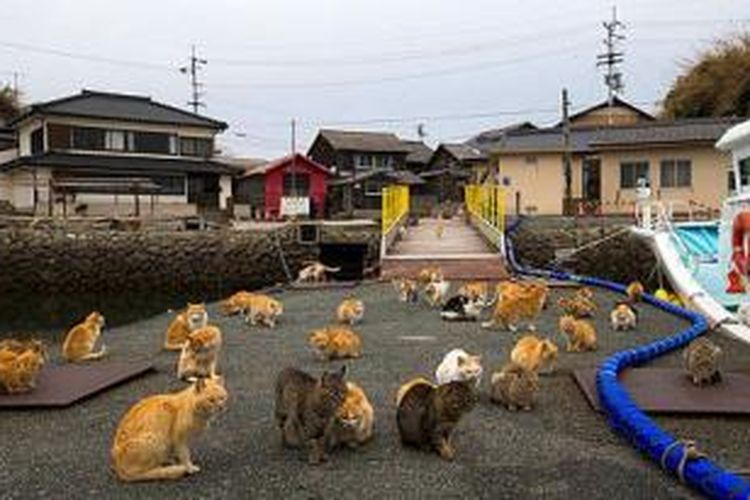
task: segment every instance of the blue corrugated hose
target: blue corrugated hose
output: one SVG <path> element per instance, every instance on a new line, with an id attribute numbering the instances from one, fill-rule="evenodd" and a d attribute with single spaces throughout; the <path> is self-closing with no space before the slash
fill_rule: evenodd
<path id="1" fill-rule="evenodd" d="M 653 306 L 690 321 L 691 326 L 673 335 L 645 345 L 614 353 L 604 360 L 597 370 L 596 383 L 601 405 L 607 416 L 610 427 L 628 440 L 639 450 L 690 486 L 708 497 L 724 499 L 750 499 L 750 483 L 703 456 L 687 460 L 688 446 L 663 430 L 638 407 L 618 380 L 618 374 L 626 368 L 644 363 L 687 344 L 708 330 L 708 323 L 704 317 L 694 312 L 645 294 L 642 300 Z M 585 285 L 603 288 L 619 293 L 625 293 L 626 287 L 619 283 L 592 277 L 574 275 L 560 270 L 544 270 L 524 267 L 517 262 L 509 236 L 519 229 L 522 221 L 519 217 L 506 231 L 506 246 L 507 260 L 512 270 L 521 274 L 567 281 L 574 281 Z"/>

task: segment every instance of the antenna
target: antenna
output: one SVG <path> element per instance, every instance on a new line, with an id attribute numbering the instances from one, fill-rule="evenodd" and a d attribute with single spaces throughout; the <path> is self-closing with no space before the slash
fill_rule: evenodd
<path id="1" fill-rule="evenodd" d="M 620 48 L 620 43 L 625 39 L 625 35 L 621 32 L 627 27 L 617 19 L 617 11 L 615 6 L 612 7 L 612 21 L 602 23 L 606 31 L 606 37 L 603 41 L 606 50 L 605 53 L 597 55 L 597 67 L 606 67 L 604 78 L 604 82 L 608 89 L 608 100 L 609 106 L 611 109 L 615 97 L 623 92 L 624 86 L 622 74 L 619 70 L 619 66 L 624 60 L 624 53 Z"/>
<path id="2" fill-rule="evenodd" d="M 417 136 L 418 136 L 420 140 L 424 140 L 428 135 L 425 128 L 425 124 L 424 123 L 421 123 L 417 124 Z"/>
<path id="3" fill-rule="evenodd" d="M 201 99 L 203 93 L 200 89 L 205 85 L 197 80 L 198 70 L 209 62 L 205 59 L 197 57 L 195 45 L 192 45 L 189 65 L 178 68 L 181 73 L 190 75 L 192 91 L 192 99 L 186 103 L 192 107 L 194 113 L 198 113 L 199 107 L 205 107 L 206 105 Z"/>

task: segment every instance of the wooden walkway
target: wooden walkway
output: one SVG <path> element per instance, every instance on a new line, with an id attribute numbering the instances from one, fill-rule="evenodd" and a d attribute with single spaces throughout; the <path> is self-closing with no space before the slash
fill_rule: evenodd
<path id="1" fill-rule="evenodd" d="M 499 279 L 505 277 L 507 273 L 502 256 L 484 240 L 482 236 L 471 226 L 459 218 L 443 220 L 444 228 L 442 236 L 438 236 L 438 219 L 420 219 L 418 225 L 408 227 L 406 233 L 389 251 L 382 262 L 381 276 L 387 279 L 404 276 L 415 276 L 424 266 L 439 265 L 448 279 Z"/>

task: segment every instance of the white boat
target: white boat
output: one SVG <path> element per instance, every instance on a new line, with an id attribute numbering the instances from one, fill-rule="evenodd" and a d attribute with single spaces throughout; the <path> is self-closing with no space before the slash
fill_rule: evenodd
<path id="1" fill-rule="evenodd" d="M 647 240 L 658 259 L 661 268 L 675 291 L 686 305 L 706 316 L 710 324 L 737 338 L 750 343 L 750 328 L 739 321 L 736 315 L 737 308 L 742 304 L 750 301 L 750 120 L 732 127 L 716 143 L 717 148 L 731 153 L 735 193 L 724 200 L 719 220 L 709 221 L 673 222 L 674 206 L 652 201 L 648 187 L 640 185 L 636 210 L 637 222 L 632 231 Z"/>

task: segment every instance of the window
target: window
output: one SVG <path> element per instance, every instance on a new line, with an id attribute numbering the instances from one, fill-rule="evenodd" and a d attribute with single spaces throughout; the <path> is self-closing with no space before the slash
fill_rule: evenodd
<path id="1" fill-rule="evenodd" d="M 740 187 L 739 191 L 744 191 L 749 184 L 750 186 L 750 157 L 742 158 L 738 163 L 739 167 Z"/>
<path id="2" fill-rule="evenodd" d="M 113 151 L 126 151 L 126 131 L 111 130 L 107 130 L 105 134 L 105 149 Z"/>
<path id="3" fill-rule="evenodd" d="M 372 155 L 366 154 L 354 154 L 354 162 L 355 168 L 360 169 L 367 169 L 371 168 L 373 163 L 373 159 Z"/>
<path id="4" fill-rule="evenodd" d="M 646 161 L 636 161 L 632 162 L 621 162 L 620 167 L 620 189 L 633 189 L 637 187 L 637 182 L 639 178 L 644 178 L 649 179 L 649 163 Z"/>
<path id="5" fill-rule="evenodd" d="M 77 127 L 73 129 L 72 145 L 73 149 L 88 150 L 103 150 L 105 147 L 105 130 L 96 128 L 86 127 Z"/>
<path id="6" fill-rule="evenodd" d="M 691 161 L 682 159 L 678 160 L 667 159 L 661 161 L 660 170 L 660 184 L 662 188 L 680 188 L 691 187 L 692 183 L 692 168 Z"/>
<path id="7" fill-rule="evenodd" d="M 185 177 L 179 176 L 163 176 L 151 179 L 160 186 L 159 194 L 176 195 L 184 195 L 186 190 L 186 181 Z"/>
<path id="8" fill-rule="evenodd" d="M 366 196 L 382 196 L 383 183 L 379 181 L 371 180 L 367 180 L 364 184 L 364 190 Z"/>
<path id="9" fill-rule="evenodd" d="M 310 186 L 310 177 L 308 173 L 298 172 L 293 177 L 291 173 L 285 173 L 283 180 L 283 190 L 284 196 L 309 196 Z"/>
<path id="10" fill-rule="evenodd" d="M 393 160 L 392 156 L 388 155 L 375 155 L 374 158 L 374 166 L 377 168 L 390 168 L 393 164 Z"/>
<path id="11" fill-rule="evenodd" d="M 205 138 L 183 137 L 180 140 L 180 154 L 184 156 L 209 157 L 212 155 L 212 140 Z"/>
<path id="12" fill-rule="evenodd" d="M 70 149 L 71 145 L 72 127 L 65 125 L 51 123 L 47 123 L 47 136 L 48 148 L 51 150 L 65 150 Z"/>
<path id="13" fill-rule="evenodd" d="M 41 154 L 44 149 L 44 130 L 42 126 L 32 132 L 30 138 L 30 142 L 31 154 Z"/>
<path id="14" fill-rule="evenodd" d="M 176 144 L 173 144 L 173 137 L 168 134 L 147 132 L 134 132 L 134 151 L 140 153 L 150 153 L 169 154 L 176 149 Z"/>

